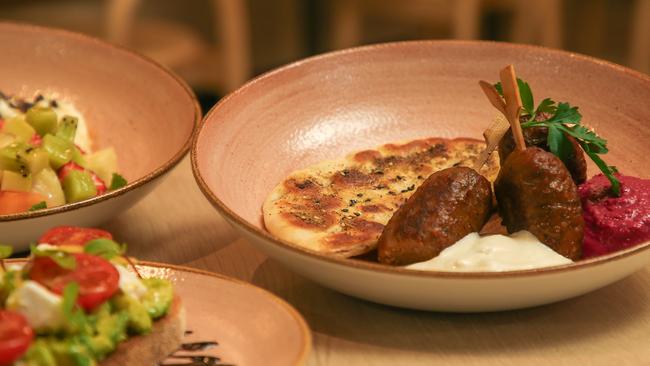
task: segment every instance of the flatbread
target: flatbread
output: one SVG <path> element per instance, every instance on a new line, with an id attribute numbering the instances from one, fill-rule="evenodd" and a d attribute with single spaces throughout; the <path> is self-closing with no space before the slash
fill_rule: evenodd
<path id="1" fill-rule="evenodd" d="M 281 239 L 314 251 L 342 257 L 349 257 L 364 254 L 376 248 L 377 241 L 385 225 L 393 214 L 410 196 L 429 175 L 439 170 L 454 166 L 472 166 L 486 145 L 483 141 L 469 138 L 446 139 L 440 138 L 428 138 L 384 145 L 374 149 L 355 152 L 341 159 L 325 161 L 292 173 L 273 189 L 263 205 L 263 220 L 268 231 Z M 496 179 L 499 168 L 498 157 L 495 152 L 479 172 L 492 182 Z"/>

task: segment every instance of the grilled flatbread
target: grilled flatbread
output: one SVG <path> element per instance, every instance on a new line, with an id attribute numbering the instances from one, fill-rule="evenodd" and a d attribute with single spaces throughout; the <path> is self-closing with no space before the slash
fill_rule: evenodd
<path id="1" fill-rule="evenodd" d="M 349 155 L 342 159 L 325 161 L 292 173 L 271 192 L 263 206 L 263 219 L 268 231 L 279 238 L 311 250 L 342 257 L 357 256 L 373 250 L 385 225 L 393 214 L 430 174 L 442 169 L 459 165 L 472 167 L 486 144 L 480 140 L 465 138 L 448 139 L 438 138 L 428 138 L 401 143 L 384 145 L 375 149 L 360 151 Z M 480 172 L 493 183 L 498 173 L 498 157 L 494 153 Z"/>

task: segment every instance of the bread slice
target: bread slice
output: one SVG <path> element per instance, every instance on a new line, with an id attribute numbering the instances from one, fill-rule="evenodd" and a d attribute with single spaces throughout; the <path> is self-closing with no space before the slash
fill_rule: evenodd
<path id="1" fill-rule="evenodd" d="M 166 316 L 155 321 L 151 334 L 142 335 L 133 337 L 118 345 L 117 349 L 106 359 L 99 364 L 103 366 L 151 365 L 157 364 L 179 348 L 182 343 L 186 328 L 185 310 L 179 296 L 175 296 L 168 312 Z"/>
<path id="2" fill-rule="evenodd" d="M 376 248 L 378 239 L 385 225 L 396 210 L 401 206 L 429 175 L 437 171 L 454 166 L 472 166 L 485 148 L 484 141 L 468 138 L 426 138 L 384 145 L 376 148 L 352 153 L 340 159 L 325 161 L 294 172 L 274 188 L 264 203 L 262 208 L 265 227 L 272 234 L 282 239 L 311 250 L 340 257 L 359 256 Z M 498 158 L 494 153 L 480 172 L 491 181 L 495 179 L 499 169 Z"/>

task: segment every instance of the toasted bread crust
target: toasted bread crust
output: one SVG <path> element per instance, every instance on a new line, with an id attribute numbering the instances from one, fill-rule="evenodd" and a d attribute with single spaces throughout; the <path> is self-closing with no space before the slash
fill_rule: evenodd
<path id="1" fill-rule="evenodd" d="M 151 365 L 157 364 L 180 347 L 186 329 L 185 310 L 179 296 L 175 296 L 172 303 L 169 311 L 166 316 L 156 321 L 150 334 L 130 338 L 126 341 L 118 345 L 117 349 L 106 359 L 99 364 L 103 366 Z"/>

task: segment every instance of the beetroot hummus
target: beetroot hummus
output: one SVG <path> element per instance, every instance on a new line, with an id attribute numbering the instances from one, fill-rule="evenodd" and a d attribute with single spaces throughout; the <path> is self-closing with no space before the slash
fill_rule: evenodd
<path id="1" fill-rule="evenodd" d="M 617 175 L 621 185 L 621 197 L 614 197 L 609 193 L 610 183 L 601 173 L 580 186 L 579 193 L 581 197 L 585 224 L 584 237 L 583 257 L 587 258 L 609 253 L 635 245 L 650 239 L 650 180 L 627 176 Z"/>

